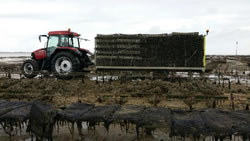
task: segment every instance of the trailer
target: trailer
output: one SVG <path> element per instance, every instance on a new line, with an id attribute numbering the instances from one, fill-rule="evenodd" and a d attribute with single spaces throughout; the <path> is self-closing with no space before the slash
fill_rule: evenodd
<path id="1" fill-rule="evenodd" d="M 106 35 L 98 34 L 95 39 L 95 58 L 96 70 L 142 70 L 173 71 L 190 72 L 205 72 L 205 47 L 206 35 L 201 35 L 197 32 L 185 33 L 180 33 L 174 32 L 170 34 L 116 34 Z"/>

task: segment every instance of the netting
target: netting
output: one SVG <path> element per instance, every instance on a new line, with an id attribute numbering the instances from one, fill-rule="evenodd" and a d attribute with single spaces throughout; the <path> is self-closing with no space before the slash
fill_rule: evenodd
<path id="1" fill-rule="evenodd" d="M 128 130 L 130 124 L 134 124 L 138 133 L 140 128 L 148 129 L 146 131 L 151 131 L 157 128 L 166 128 L 170 136 L 192 136 L 196 137 L 203 136 L 212 136 L 216 138 L 221 138 L 235 134 L 241 135 L 245 139 L 250 137 L 250 125 L 248 124 L 250 121 L 250 115 L 249 111 L 224 111 L 213 109 L 194 111 L 171 110 L 163 107 L 149 107 L 130 105 L 121 106 L 119 105 L 114 105 L 96 106 L 83 103 L 74 103 L 62 110 L 60 109 L 55 109 L 53 106 L 36 101 L 31 103 L 27 102 L 13 102 L 2 100 L 0 102 L 0 122 L 2 126 L 7 132 L 6 128 L 12 126 L 21 126 L 22 123 L 29 121 L 27 130 L 40 138 L 46 138 L 52 141 L 53 127 L 56 125 L 62 125 L 60 123 L 68 122 L 73 123 L 77 123 L 77 127 L 81 129 L 81 122 L 87 122 L 89 126 L 96 126 L 98 123 L 103 122 L 106 129 L 108 130 L 111 123 L 119 123 Z"/>
<path id="2" fill-rule="evenodd" d="M 160 67 L 203 67 L 204 55 L 204 36 L 196 32 L 192 33 L 183 33 L 161 34 L 136 34 L 132 35 L 124 34 L 102 35 L 97 34 L 96 38 L 96 66 L 121 66 Z"/>

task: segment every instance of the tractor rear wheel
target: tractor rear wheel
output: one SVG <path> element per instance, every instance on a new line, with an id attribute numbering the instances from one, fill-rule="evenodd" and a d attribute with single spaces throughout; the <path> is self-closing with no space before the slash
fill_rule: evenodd
<path id="1" fill-rule="evenodd" d="M 39 71 L 39 67 L 37 61 L 33 59 L 29 59 L 25 61 L 24 61 L 23 65 L 21 67 L 22 74 L 27 78 L 31 78 L 29 79 L 36 77 L 39 72 L 37 71 Z"/>
<path id="2" fill-rule="evenodd" d="M 54 56 L 51 62 L 51 69 L 55 76 L 62 79 L 70 79 L 74 77 L 72 76 L 75 76 L 78 71 L 79 73 L 80 67 L 80 62 L 77 56 L 76 56 L 69 52 L 60 52 Z"/>

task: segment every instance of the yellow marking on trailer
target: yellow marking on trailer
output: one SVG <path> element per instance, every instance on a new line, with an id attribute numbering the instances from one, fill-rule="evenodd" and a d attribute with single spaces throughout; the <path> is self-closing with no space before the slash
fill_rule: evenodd
<path id="1" fill-rule="evenodd" d="M 204 36 L 204 51 L 203 64 L 204 70 L 206 66 L 206 57 L 205 53 L 206 45 L 206 36 Z"/>

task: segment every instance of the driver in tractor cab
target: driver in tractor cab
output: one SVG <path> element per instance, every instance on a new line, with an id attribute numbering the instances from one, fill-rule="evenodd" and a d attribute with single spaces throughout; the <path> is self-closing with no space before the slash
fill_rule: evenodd
<path id="1" fill-rule="evenodd" d="M 53 53 L 56 49 L 56 47 L 69 47 L 68 37 L 64 36 L 60 37 L 62 38 L 57 37 L 57 39 L 55 38 L 54 40 L 59 43 L 56 43 L 57 46 L 51 46 L 50 48 L 50 45 L 47 49 L 47 55 L 49 58 L 52 53 L 53 55 Z"/>
<path id="2" fill-rule="evenodd" d="M 61 37 L 61 41 L 59 46 L 58 44 L 58 46 L 68 47 L 69 45 L 67 37 Z"/>

